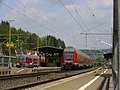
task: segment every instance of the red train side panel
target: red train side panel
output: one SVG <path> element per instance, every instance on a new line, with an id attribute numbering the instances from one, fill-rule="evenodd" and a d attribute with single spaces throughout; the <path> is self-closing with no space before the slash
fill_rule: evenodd
<path id="1" fill-rule="evenodd" d="M 92 59 L 87 55 L 79 51 L 77 51 L 77 60 L 79 64 L 79 67 L 91 67 L 93 63 L 92 64 Z"/>
<path id="2" fill-rule="evenodd" d="M 39 57 L 40 56 L 28 55 L 21 54 L 17 56 L 16 67 L 32 67 L 39 66 L 39 60 L 40 62 Z"/>
<path id="3" fill-rule="evenodd" d="M 74 63 L 77 63 L 78 62 L 76 56 L 77 58 L 77 52 L 78 51 L 74 50 Z"/>
<path id="4" fill-rule="evenodd" d="M 72 47 L 69 47 L 65 48 L 63 56 L 63 69 L 76 69 L 83 68 L 92 67 L 92 61 L 89 56 L 79 51 L 78 51 Z"/>

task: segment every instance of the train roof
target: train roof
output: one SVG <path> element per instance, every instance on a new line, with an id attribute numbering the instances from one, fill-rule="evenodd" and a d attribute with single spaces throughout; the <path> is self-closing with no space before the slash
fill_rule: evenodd
<path id="1" fill-rule="evenodd" d="M 41 46 L 43 47 L 39 47 L 32 49 L 35 51 L 39 50 L 41 52 L 51 52 L 49 51 L 54 52 L 62 52 L 63 50 L 63 49 L 55 47 L 49 46 Z"/>
<path id="2" fill-rule="evenodd" d="M 76 49 L 74 47 L 70 46 L 67 47 L 63 50 L 66 51 L 74 51 Z"/>
<path id="3" fill-rule="evenodd" d="M 67 52 L 68 51 L 74 51 L 75 50 L 79 53 L 89 58 L 90 58 L 88 54 L 85 53 L 80 50 L 78 50 L 71 46 L 69 46 L 67 47 L 63 50 Z"/>
<path id="4" fill-rule="evenodd" d="M 26 57 L 31 58 L 36 58 L 36 59 L 40 57 L 36 55 L 26 55 Z"/>
<path id="5" fill-rule="evenodd" d="M 79 50 L 78 52 L 78 50 L 76 51 L 83 55 L 89 58 L 90 58 L 89 55 Z"/>

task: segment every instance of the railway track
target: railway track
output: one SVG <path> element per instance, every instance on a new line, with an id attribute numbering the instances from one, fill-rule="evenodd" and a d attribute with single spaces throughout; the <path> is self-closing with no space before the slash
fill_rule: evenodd
<path id="1" fill-rule="evenodd" d="M 80 74 L 88 72 L 97 69 L 95 68 L 91 68 L 89 69 L 78 70 L 72 71 L 63 71 L 59 72 L 61 71 L 46 72 L 34 73 L 28 74 L 12 75 L 8 76 L 4 76 L 0 77 L 0 84 L 1 82 L 0 86 L 0 90 L 4 90 L 8 89 L 11 90 L 15 89 L 13 90 L 18 89 L 26 89 L 30 87 L 34 87 L 34 86 L 43 84 L 57 80 L 58 80 L 69 77 Z"/>

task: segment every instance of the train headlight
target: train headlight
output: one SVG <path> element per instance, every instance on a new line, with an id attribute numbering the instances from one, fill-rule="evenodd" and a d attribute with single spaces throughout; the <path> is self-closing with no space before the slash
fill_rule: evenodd
<path id="1" fill-rule="evenodd" d="M 20 65 L 18 62 L 17 65 Z"/>
<path id="2" fill-rule="evenodd" d="M 29 64 L 32 65 L 32 63 Z"/>

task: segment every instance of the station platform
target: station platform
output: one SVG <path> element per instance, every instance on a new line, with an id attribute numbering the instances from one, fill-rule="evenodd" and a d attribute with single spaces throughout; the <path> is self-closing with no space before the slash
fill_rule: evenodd
<path id="1" fill-rule="evenodd" d="M 61 70 L 61 67 L 42 67 L 28 68 L 20 68 L 12 67 L 12 69 L 8 69 L 8 67 L 0 67 L 0 76 L 7 75 L 21 74 L 30 73 L 43 72 L 56 71 Z M 103 79 L 100 85 L 97 90 L 114 90 L 112 76 L 112 70 L 110 69 L 108 69 L 106 73 L 102 74 L 100 77 L 104 78 Z"/>
<path id="2" fill-rule="evenodd" d="M 56 71 L 60 71 L 61 69 L 61 67 L 41 67 L 27 68 L 23 67 L 25 68 L 19 68 L 13 67 L 10 69 L 7 67 L 0 67 L 0 76 L 10 75 L 21 74 L 32 73 L 43 72 Z"/>
<path id="3" fill-rule="evenodd" d="M 108 71 L 104 74 L 101 76 L 104 77 L 104 78 L 98 90 L 114 90 L 113 85 L 112 71 L 112 69 L 108 69 Z"/>

